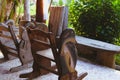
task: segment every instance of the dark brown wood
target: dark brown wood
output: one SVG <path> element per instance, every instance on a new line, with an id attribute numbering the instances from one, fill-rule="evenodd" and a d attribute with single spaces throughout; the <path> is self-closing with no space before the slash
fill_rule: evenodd
<path id="1" fill-rule="evenodd" d="M 39 22 L 44 22 L 44 18 L 43 7 L 43 0 L 37 0 L 36 5 L 36 21 Z"/>
<path id="2" fill-rule="evenodd" d="M 60 7 L 51 7 L 50 10 L 49 25 L 49 31 L 54 33 L 56 37 L 57 36 L 60 36 L 63 30 L 67 28 L 67 21 L 68 15 L 67 14 L 68 8 L 63 6 L 58 6 Z"/>
<path id="3" fill-rule="evenodd" d="M 49 46 L 50 44 L 48 42 L 48 38 L 47 40 L 46 36 L 47 38 L 49 33 L 44 32 L 43 30 L 47 31 L 47 25 L 45 28 L 45 26 L 42 28 L 41 29 L 39 25 L 39 28 L 38 26 L 34 29 L 29 29 L 28 27 L 28 32 L 31 43 L 32 54 L 33 54 L 34 59 L 34 63 L 38 64 L 38 65 L 34 66 L 36 65 L 33 65 L 33 72 L 34 71 L 38 71 L 42 74 L 48 73 L 48 71 L 46 72 L 45 70 L 41 69 L 38 68 L 38 70 L 36 66 L 38 66 L 39 64 L 40 67 L 40 64 L 44 64 L 42 65 L 45 66 L 50 67 L 51 65 L 50 64 L 50 60 L 47 60 L 47 59 L 36 54 L 37 51 L 39 51 L 47 49 L 51 46 Z M 35 66 L 35 69 L 34 67 Z"/>
<path id="4" fill-rule="evenodd" d="M 68 29 L 64 30 L 60 37 L 60 42 L 59 44 L 61 44 L 59 48 L 57 48 L 58 43 L 57 45 L 55 41 L 55 35 L 54 35 L 50 32 L 45 32 L 39 29 L 30 29 L 29 27 L 28 32 L 31 43 L 32 47 L 31 46 L 32 50 L 34 59 L 34 63 L 38 63 L 37 64 L 35 67 L 35 69 L 38 68 L 37 71 L 41 71 L 41 69 L 44 69 L 53 73 L 59 75 L 59 80 L 65 80 L 64 77 L 67 77 L 67 79 L 76 80 L 77 78 L 77 74 L 73 74 L 76 72 L 75 68 L 77 59 L 76 50 L 75 43 L 76 45 L 75 35 L 74 31 L 72 29 Z M 44 55 L 48 55 L 46 54 L 44 54 L 44 50 L 46 50 L 46 48 L 51 48 L 52 54 L 54 58 L 48 57 Z M 51 67 L 50 65 L 52 64 L 48 64 L 47 60 L 50 60 L 55 62 L 56 63 L 57 71 L 57 73 L 55 70 L 51 70 L 52 65 Z M 48 39 L 49 39 L 50 42 L 46 41 L 46 43 L 45 42 L 41 44 L 40 42 L 41 42 L 39 38 L 37 37 L 44 37 Z M 50 47 L 48 47 L 45 45 L 41 45 L 45 43 L 45 44 L 50 43 Z M 38 36 L 40 35 L 42 34 L 40 33 L 45 34 L 42 36 Z M 34 69 L 33 67 L 33 72 L 35 72 Z M 68 77 L 72 76 L 71 77 L 71 78 Z M 33 39 L 38 39 L 36 40 Z M 44 48 L 42 47 L 45 46 Z M 42 49 L 42 53 L 41 51 Z M 35 44 L 36 43 L 38 44 Z M 45 57 L 47 58 L 44 58 Z"/>
<path id="5" fill-rule="evenodd" d="M 111 68 L 115 69 L 115 58 L 114 60 L 115 56 L 115 53 L 106 51 L 102 51 L 104 52 L 98 52 L 97 54 L 96 61 L 100 64 Z"/>

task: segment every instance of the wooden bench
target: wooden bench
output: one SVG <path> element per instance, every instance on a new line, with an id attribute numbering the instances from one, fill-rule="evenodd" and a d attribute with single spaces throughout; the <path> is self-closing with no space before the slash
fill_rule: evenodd
<path id="1" fill-rule="evenodd" d="M 120 46 L 115 45 L 108 43 L 100 41 L 87 38 L 79 36 L 76 36 L 77 44 L 78 51 L 83 54 L 92 54 L 96 55 L 96 62 L 98 62 L 98 63 L 111 68 L 115 68 L 115 55 L 120 53 Z"/>

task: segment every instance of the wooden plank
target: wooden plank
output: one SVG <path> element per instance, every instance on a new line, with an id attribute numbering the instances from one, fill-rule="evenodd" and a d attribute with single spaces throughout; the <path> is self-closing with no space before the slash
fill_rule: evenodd
<path id="1" fill-rule="evenodd" d="M 49 29 L 51 33 L 52 31 L 55 35 L 56 36 L 60 36 L 60 35 L 62 32 L 63 27 L 63 23 L 65 11 L 65 7 L 51 7 L 50 10 L 49 25 Z"/>

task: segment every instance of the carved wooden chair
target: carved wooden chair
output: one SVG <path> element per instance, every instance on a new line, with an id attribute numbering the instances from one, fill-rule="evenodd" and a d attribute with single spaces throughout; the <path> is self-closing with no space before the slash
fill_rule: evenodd
<path id="1" fill-rule="evenodd" d="M 22 39 L 20 40 L 21 39 L 17 39 L 17 35 L 15 34 L 18 34 L 19 35 L 17 27 L 16 28 L 13 20 L 8 20 L 8 21 L 4 23 L 0 23 L 0 33 L 1 31 L 0 38 L 0 46 L 1 46 L 0 48 L 2 53 L 3 53 L 5 61 L 6 60 L 10 60 L 12 58 L 17 58 L 15 57 L 19 58 L 19 59 L 21 63 L 21 65 L 16 67 L 11 68 L 10 70 L 11 72 L 15 72 L 26 68 L 30 66 L 29 62 L 31 62 L 33 60 L 31 52 L 30 45 L 29 41 L 27 40 L 29 40 L 27 35 L 25 30 L 22 35 Z M 16 29 L 16 33 L 15 30 L 12 29 Z M 28 43 L 29 43 L 29 44 L 25 44 Z"/>
<path id="2" fill-rule="evenodd" d="M 37 28 L 32 28 L 28 27 L 27 29 L 29 37 L 31 44 L 31 48 L 34 59 L 33 67 L 33 74 L 31 73 L 20 75 L 20 77 L 29 77 L 30 79 L 46 73 L 44 70 L 51 72 L 58 75 L 58 80 L 81 80 L 88 74 L 86 73 L 82 74 L 78 79 L 77 75 L 77 71 L 75 69 L 76 64 L 77 60 L 77 52 L 75 44 L 76 44 L 75 35 L 74 31 L 71 29 L 67 29 L 67 22 L 65 20 L 67 19 L 65 15 L 67 13 L 66 11 L 66 7 L 52 7 L 51 10 L 50 15 L 50 19 L 49 23 L 48 28 L 48 32 L 47 29 L 46 31 L 47 27 L 43 26 L 43 24 L 41 24 L 41 27 L 43 28 L 35 27 Z M 55 63 L 56 65 L 56 69 L 52 68 L 55 66 L 52 66 L 51 61 Z M 38 72 L 39 73 L 35 73 L 34 71 Z M 56 12 L 57 11 L 59 12 Z M 59 15 L 61 16 L 58 16 Z"/>

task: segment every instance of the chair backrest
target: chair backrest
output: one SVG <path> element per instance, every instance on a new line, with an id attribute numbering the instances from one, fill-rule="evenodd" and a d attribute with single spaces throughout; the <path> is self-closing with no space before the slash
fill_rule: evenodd
<path id="1" fill-rule="evenodd" d="M 18 52 L 19 47 L 18 49 L 19 45 L 18 47 L 19 44 L 17 38 L 13 29 L 14 27 L 15 29 L 14 23 L 11 21 L 4 23 L 0 23 L 0 41 L 2 46 L 4 46 L 4 49 L 8 50 L 6 51 L 10 51 L 14 52 L 14 50 L 16 54 L 16 50 Z M 14 55 L 12 56 L 18 56 L 16 55 L 18 54 Z M 14 24 L 11 24 L 12 23 Z M 2 48 L 1 47 L 1 49 L 2 49 Z M 4 52 L 3 53 L 4 55 Z"/>
<path id="2" fill-rule="evenodd" d="M 58 50 L 56 46 L 55 37 L 53 33 L 51 32 L 46 31 L 48 32 L 46 32 L 40 29 L 37 28 L 33 29 L 29 28 L 27 29 L 29 37 L 31 44 L 32 53 L 35 54 L 38 52 L 36 51 L 40 51 L 44 50 L 42 51 L 50 49 L 52 50 L 52 54 L 54 57 L 54 59 L 48 57 L 48 59 L 46 56 L 45 60 L 48 60 L 46 59 L 51 60 L 55 62 L 56 62 L 57 67 L 58 71 L 54 71 L 52 70 L 53 73 L 59 74 L 61 71 L 60 72 L 61 68 L 60 67 L 62 66 L 60 66 Z M 46 67 L 51 67 L 49 66 L 45 66 L 46 64 L 50 64 L 48 63 L 50 62 L 44 64 L 40 64 L 43 65 Z M 45 40 L 43 39 L 47 39 L 47 41 Z M 41 56 L 43 57 L 41 60 L 45 57 Z M 42 54 L 45 55 L 47 54 Z M 37 58 L 36 59 L 38 62 Z M 40 54 L 39 55 L 40 57 Z"/>
<path id="3" fill-rule="evenodd" d="M 64 6 L 60 6 L 58 7 L 50 7 L 50 11 L 49 22 L 49 26 L 48 24 L 49 30 L 50 32 L 54 33 L 55 36 L 60 36 L 63 30 L 65 30 L 67 27 L 68 21 L 67 23 L 68 19 L 67 21 L 68 17 L 68 8 Z"/>
<path id="4" fill-rule="evenodd" d="M 13 40 L 17 50 L 19 50 L 19 43 L 16 36 L 14 31 L 12 27 L 12 25 L 8 25 L 10 33 L 11 33 L 11 36 Z"/>
<path id="5" fill-rule="evenodd" d="M 1 29 L 0 29 L 0 32 L 1 32 L 1 38 L 2 38 L 2 41 L 7 40 L 6 42 L 8 41 L 13 41 L 15 45 L 15 47 L 18 47 L 18 45 L 19 44 L 13 29 L 12 26 L 8 26 L 4 24 L 3 25 L 0 25 L 0 27 Z M 6 28 L 5 26 L 7 26 Z M 7 39 L 8 39 L 8 40 Z M 5 42 L 4 42 L 5 43 Z"/>
<path id="6" fill-rule="evenodd" d="M 13 41 L 18 51 L 19 45 L 19 43 L 16 36 L 17 35 L 19 34 L 17 33 L 19 29 L 19 28 L 15 26 L 15 24 L 14 20 L 9 20 L 4 23 L 8 26 L 8 29 L 11 35 Z M 16 30 L 16 31 L 15 32 L 15 30 Z"/>
<path id="7" fill-rule="evenodd" d="M 47 36 L 48 29 L 46 25 L 42 23 L 40 23 L 36 25 L 38 27 L 34 28 L 28 27 L 27 29 L 29 38 L 31 43 L 32 50 L 38 51 L 43 50 L 49 48 L 49 46 L 45 45 L 42 44 L 43 43 L 48 43 L 49 42 L 48 39 L 48 34 Z M 32 40 L 37 40 L 38 42 L 38 39 L 41 43 L 41 46 L 40 44 L 39 46 L 40 43 L 38 43 L 35 41 Z"/>

